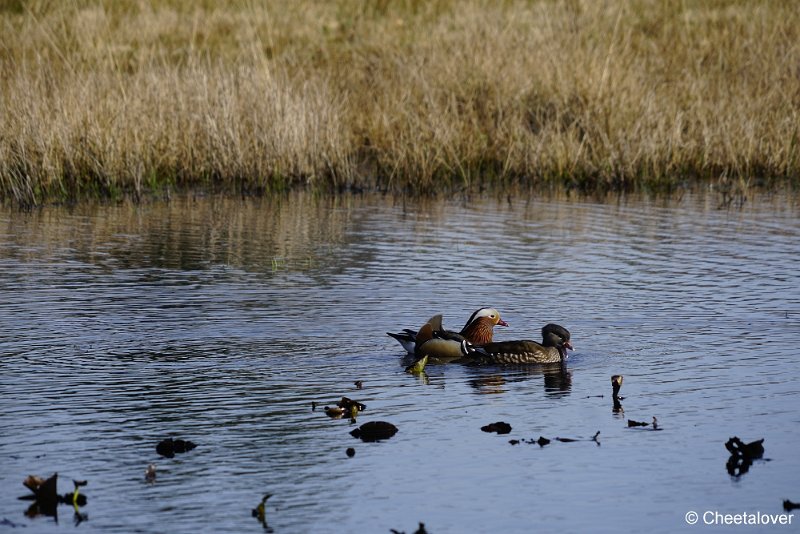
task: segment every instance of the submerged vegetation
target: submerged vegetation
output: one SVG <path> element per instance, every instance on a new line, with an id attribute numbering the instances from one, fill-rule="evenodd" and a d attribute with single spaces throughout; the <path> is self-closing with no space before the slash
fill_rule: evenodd
<path id="1" fill-rule="evenodd" d="M 198 187 L 249 192 L 281 191 L 303 183 L 325 189 L 365 188 L 430 193 L 445 189 L 514 184 L 592 189 L 668 188 L 707 179 L 727 188 L 797 182 L 800 175 L 800 14 L 794 1 L 555 1 L 355 0 L 314 1 L 202 0 L 0 0 L 0 197 L 26 204 L 91 196 L 138 195 L 165 187 Z"/>

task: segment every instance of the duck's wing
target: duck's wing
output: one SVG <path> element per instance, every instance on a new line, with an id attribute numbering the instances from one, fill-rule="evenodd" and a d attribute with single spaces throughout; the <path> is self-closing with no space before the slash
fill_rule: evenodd
<path id="1" fill-rule="evenodd" d="M 433 338 L 439 339 L 450 340 L 460 342 L 466 339 L 461 333 L 447 330 L 433 331 Z"/>
<path id="2" fill-rule="evenodd" d="M 417 344 L 423 343 L 435 337 L 439 337 L 440 333 L 445 331 L 442 325 L 442 314 L 437 314 L 429 319 L 419 331 L 411 329 L 405 329 L 401 332 L 395 333 L 387 332 L 388 335 L 399 342 L 408 353 L 414 355 Z"/>
<path id="3" fill-rule="evenodd" d="M 443 322 L 443 314 L 437 314 L 430 318 L 425 324 L 430 326 L 433 331 L 444 331 Z"/>

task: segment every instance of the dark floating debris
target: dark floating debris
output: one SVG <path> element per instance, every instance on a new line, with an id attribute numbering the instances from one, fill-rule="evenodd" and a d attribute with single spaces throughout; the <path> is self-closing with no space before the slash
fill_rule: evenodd
<path id="1" fill-rule="evenodd" d="M 501 421 L 482 426 L 481 430 L 488 433 L 495 432 L 499 435 L 507 434 L 511 432 L 512 428 L 510 424 Z"/>
<path id="2" fill-rule="evenodd" d="M 363 389 L 363 382 L 362 380 L 358 380 L 354 382 L 355 387 L 359 390 Z"/>
<path id="3" fill-rule="evenodd" d="M 543 447 L 552 441 L 548 439 L 541 436 L 536 440 L 532 439 L 523 439 L 519 440 L 513 439 L 508 442 L 512 445 L 516 445 L 520 443 L 528 444 L 532 445 L 537 444 L 541 447 Z"/>
<path id="4" fill-rule="evenodd" d="M 529 439 L 525 439 L 519 440 L 513 439 L 508 442 L 512 445 L 516 445 L 520 443 L 531 444 L 531 445 L 536 444 L 542 448 L 551 443 L 551 441 L 556 441 L 564 443 L 568 443 L 580 441 L 590 441 L 595 442 L 599 447 L 600 443 L 599 439 L 600 431 L 597 431 L 592 438 L 566 438 L 558 437 L 551 439 L 553 440 L 540 436 L 537 440 Z"/>
<path id="5" fill-rule="evenodd" d="M 588 439 L 584 438 L 565 438 L 557 437 L 553 439 L 560 442 L 569 443 L 579 441 L 590 441 L 595 442 L 599 447 L 600 443 L 599 438 L 600 432 L 601 431 L 597 431 L 593 436 L 593 437 Z M 545 439 L 545 438 L 540 437 L 540 440 Z"/>
<path id="6" fill-rule="evenodd" d="M 81 513 L 79 509 L 81 498 L 83 498 L 83 504 L 85 504 L 86 500 L 84 496 L 79 493 L 79 488 L 87 485 L 89 481 L 77 481 L 73 479 L 74 489 L 71 499 L 71 503 L 74 508 L 74 522 L 75 526 L 79 525 L 82 522 L 88 520 L 88 514 Z"/>
<path id="7" fill-rule="evenodd" d="M 174 451 L 177 453 L 182 453 L 187 452 L 196 448 L 196 444 L 188 440 L 176 439 L 178 440 L 174 440 Z"/>
<path id="8" fill-rule="evenodd" d="M 159 442 L 156 447 L 156 452 L 160 455 L 169 458 L 173 458 L 176 453 L 184 453 L 196 448 L 196 444 L 188 440 L 167 438 Z"/>
<path id="9" fill-rule="evenodd" d="M 627 425 L 629 428 L 640 427 L 645 427 L 652 426 L 652 431 L 661 431 L 662 429 L 659 425 L 656 417 L 654 416 L 651 423 L 643 422 L 638 421 L 630 419 L 627 420 Z"/>
<path id="10" fill-rule="evenodd" d="M 45 505 L 56 504 L 61 500 L 57 492 L 57 472 L 47 479 L 34 475 L 30 475 L 23 481 L 23 485 L 33 492 L 35 500 L 41 504 Z"/>
<path id="11" fill-rule="evenodd" d="M 796 509 L 800 508 L 800 503 L 795 503 L 788 499 L 783 501 L 783 507 L 785 511 L 789 512 Z"/>
<path id="12" fill-rule="evenodd" d="M 62 495 L 57 494 L 57 483 L 58 475 L 56 473 L 47 479 L 34 475 L 30 475 L 22 482 L 33 494 L 19 498 L 23 500 L 33 500 L 34 502 L 28 509 L 25 514 L 31 518 L 41 515 L 57 518 L 57 504 L 71 504 L 75 510 L 74 520 L 76 525 L 83 521 L 88 520 L 88 515 L 80 512 L 78 507 L 86 505 L 87 499 L 85 495 L 81 494 L 79 488 L 87 485 L 88 481 L 79 481 L 73 480 L 74 488 L 73 492 Z"/>
<path id="13" fill-rule="evenodd" d="M 764 452 L 763 441 L 764 443 L 764 438 L 747 444 L 743 443 L 738 437 L 732 437 L 725 444 L 726 449 L 733 455 L 736 455 L 748 457 L 752 459 L 758 459 L 762 457 Z"/>
<path id="14" fill-rule="evenodd" d="M 616 399 L 623 400 L 625 398 L 619 396 L 619 392 L 623 383 L 624 378 L 623 375 L 614 375 L 611 377 L 612 391 L 612 397 Z"/>
<path id="15" fill-rule="evenodd" d="M 365 442 L 373 442 L 388 439 L 395 435 L 398 431 L 397 427 L 390 423 L 381 421 L 370 421 L 351 431 L 350 434 L 356 438 L 358 438 Z"/>
<path id="16" fill-rule="evenodd" d="M 344 409 L 347 413 L 351 413 L 352 409 L 355 408 L 358 412 L 366 410 L 366 405 L 354 400 L 350 399 L 346 397 L 342 397 L 340 401 L 337 404 L 337 406 Z"/>
<path id="17" fill-rule="evenodd" d="M 739 437 L 734 436 L 725 443 L 725 447 L 729 451 L 731 455 L 726 463 L 726 469 L 730 476 L 738 477 L 748 472 L 754 460 L 763 458 L 764 450 L 763 444 L 764 439 L 757 440 L 747 444 L 741 441 Z"/>
<path id="18" fill-rule="evenodd" d="M 156 476 L 156 466 L 153 464 L 149 464 L 146 469 L 145 472 L 145 480 L 150 483 L 151 483 L 155 482 Z"/>
<path id="19" fill-rule="evenodd" d="M 635 421 L 635 420 L 628 419 L 627 426 L 630 427 L 645 427 L 650 425 L 650 423 L 644 422 Z"/>
<path id="20" fill-rule="evenodd" d="M 256 508 L 252 509 L 251 513 L 253 517 L 257 517 L 261 521 L 265 521 L 265 504 L 268 499 L 273 495 L 271 494 L 265 494 Z"/>
<path id="21" fill-rule="evenodd" d="M 351 458 L 355 456 L 356 452 L 354 448 L 351 447 L 346 449 L 346 455 Z"/>
<path id="22" fill-rule="evenodd" d="M 346 415 L 350 416 L 351 422 L 355 423 L 357 413 L 366 409 L 366 405 L 347 397 L 342 397 L 341 400 L 336 403 L 336 406 L 331 407 L 327 406 L 324 407 L 325 414 L 329 417 L 337 419 L 341 418 Z M 317 403 L 313 403 L 314 407 Z"/>
<path id="23" fill-rule="evenodd" d="M 625 398 L 618 395 L 621 388 L 623 381 L 623 375 L 614 375 L 611 377 L 612 391 L 612 395 L 613 407 L 612 412 L 616 414 L 619 413 L 624 413 L 624 409 L 621 402 Z"/>
<path id="24" fill-rule="evenodd" d="M 747 473 L 752 465 L 752 460 L 742 457 L 730 456 L 726 462 L 726 470 L 730 476 L 737 478 Z"/>
<path id="25" fill-rule="evenodd" d="M 86 497 L 79 492 L 79 488 L 87 485 L 89 481 L 77 481 L 73 480 L 74 490 L 72 493 L 67 493 L 62 496 L 57 494 L 57 480 L 58 476 L 56 473 L 47 479 L 34 475 L 30 475 L 22 482 L 26 487 L 33 492 L 33 496 L 27 496 L 22 499 L 35 500 L 41 504 L 56 504 L 60 503 L 75 504 L 81 506 L 85 505 L 87 501 Z"/>
<path id="26" fill-rule="evenodd" d="M 412 534 L 428 534 L 428 532 L 425 528 L 424 523 L 420 522 L 418 529 Z M 394 529 L 390 529 L 391 534 L 406 534 L 405 531 L 399 531 Z"/>
<path id="27" fill-rule="evenodd" d="M 267 525 L 266 518 L 265 506 L 266 502 L 273 494 L 265 494 L 262 498 L 260 503 L 251 512 L 252 516 L 257 518 L 266 532 L 272 532 L 272 529 Z"/>
<path id="28" fill-rule="evenodd" d="M 88 481 L 85 480 L 81 481 L 77 481 L 73 479 L 74 489 L 72 496 L 71 503 L 76 504 L 81 496 L 82 496 L 79 491 L 79 488 L 87 485 Z"/>
<path id="29" fill-rule="evenodd" d="M 335 407 L 331 407 L 325 406 L 324 408 L 325 414 L 329 417 L 337 419 L 342 417 L 345 413 L 344 409 L 337 406 Z"/>
<path id="30" fill-rule="evenodd" d="M 312 411 L 316 411 L 316 410 L 318 403 L 315 401 L 311 401 Z"/>

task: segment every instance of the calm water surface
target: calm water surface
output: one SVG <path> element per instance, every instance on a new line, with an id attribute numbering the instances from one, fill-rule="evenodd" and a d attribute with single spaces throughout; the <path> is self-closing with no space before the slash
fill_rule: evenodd
<path id="1" fill-rule="evenodd" d="M 277 533 L 413 531 L 421 520 L 431 533 L 565 531 L 694 531 L 683 519 L 688 510 L 780 514 L 782 499 L 800 500 L 800 206 L 794 197 L 751 198 L 741 209 L 720 209 L 711 194 L 672 200 L 483 199 L 418 202 L 379 197 L 316 198 L 301 194 L 277 201 L 189 198 L 147 205 L 56 207 L 28 213 L 0 209 L 0 517 L 20 526 L 19 532 L 262 532 L 262 526 L 249 514 L 264 492 L 274 494 L 267 507 L 268 524 Z M 570 329 L 575 347 L 566 371 L 536 368 L 428 366 L 428 381 L 404 373 L 403 351 L 385 332 L 417 326 L 439 311 L 449 326 L 459 329 L 472 311 L 485 304 L 497 307 L 512 327 L 497 331 L 497 339 L 538 338 L 541 325 L 555 321 Z M 61 505 L 58 517 L 25 518 L 25 475 L 59 473 L 61 494 L 72 489 L 71 479 L 88 479 L 88 521 L 74 527 L 72 508 Z M 344 394 L 367 404 L 358 423 L 385 419 L 401 429 L 390 441 L 364 444 L 351 437 L 349 420 L 330 420 L 310 403 L 331 404 Z M 727 474 L 724 442 L 735 434 L 746 440 L 765 438 L 766 456 L 738 479 Z M 158 457 L 154 445 L 167 435 L 192 439 L 199 448 L 171 460 Z M 590 441 L 512 446 L 508 440 L 547 437 L 591 438 L 599 429 L 601 446 Z M 624 414 L 613 412 L 609 377 L 623 373 Z M 479 427 L 502 419 L 514 427 L 506 437 L 482 432 Z M 626 419 L 649 421 L 656 415 L 663 431 L 628 429 Z M 790 527 L 737 527 L 737 531 L 799 531 L 800 518 Z M 158 465 L 157 482 L 146 484 L 143 471 L 150 462 Z"/>

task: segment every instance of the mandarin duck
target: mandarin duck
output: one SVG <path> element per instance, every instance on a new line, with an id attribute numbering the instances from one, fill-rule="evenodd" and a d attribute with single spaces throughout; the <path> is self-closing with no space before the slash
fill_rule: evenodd
<path id="1" fill-rule="evenodd" d="M 461 358 L 468 354 L 468 348 L 473 346 L 472 338 L 486 344 L 483 340 L 492 338 L 494 324 L 508 325 L 499 316 L 497 310 L 489 308 L 479 310 L 474 313 L 461 333 L 449 332 L 441 329 L 441 315 L 435 316 L 419 330 L 416 337 L 415 346 L 415 355 L 418 359 L 426 357 L 441 360 L 452 360 Z"/>
<path id="2" fill-rule="evenodd" d="M 542 364 L 563 362 L 567 357 L 567 349 L 574 350 L 570 342 L 570 333 L 562 326 L 553 323 L 545 325 L 542 329 L 543 342 L 539 343 L 531 340 L 520 340 L 490 343 L 472 346 L 465 345 L 462 350 L 466 352 L 470 358 L 489 363 L 510 364 L 522 364 L 535 363 Z"/>
<path id="3" fill-rule="evenodd" d="M 426 337 L 425 341 L 432 339 L 454 340 L 460 342 L 463 338 L 474 344 L 483 344 L 492 342 L 493 330 L 495 325 L 508 326 L 507 322 L 501 319 L 500 313 L 495 308 L 483 307 L 474 312 L 460 332 L 445 330 L 442 325 L 442 315 L 437 315 L 431 318 L 426 324 L 431 326 L 431 335 Z M 419 332 L 410 329 L 406 329 L 399 333 L 386 333 L 391 337 L 398 341 L 409 354 L 420 356 L 417 350 L 417 337 Z M 460 350 L 457 344 L 454 350 Z"/>

